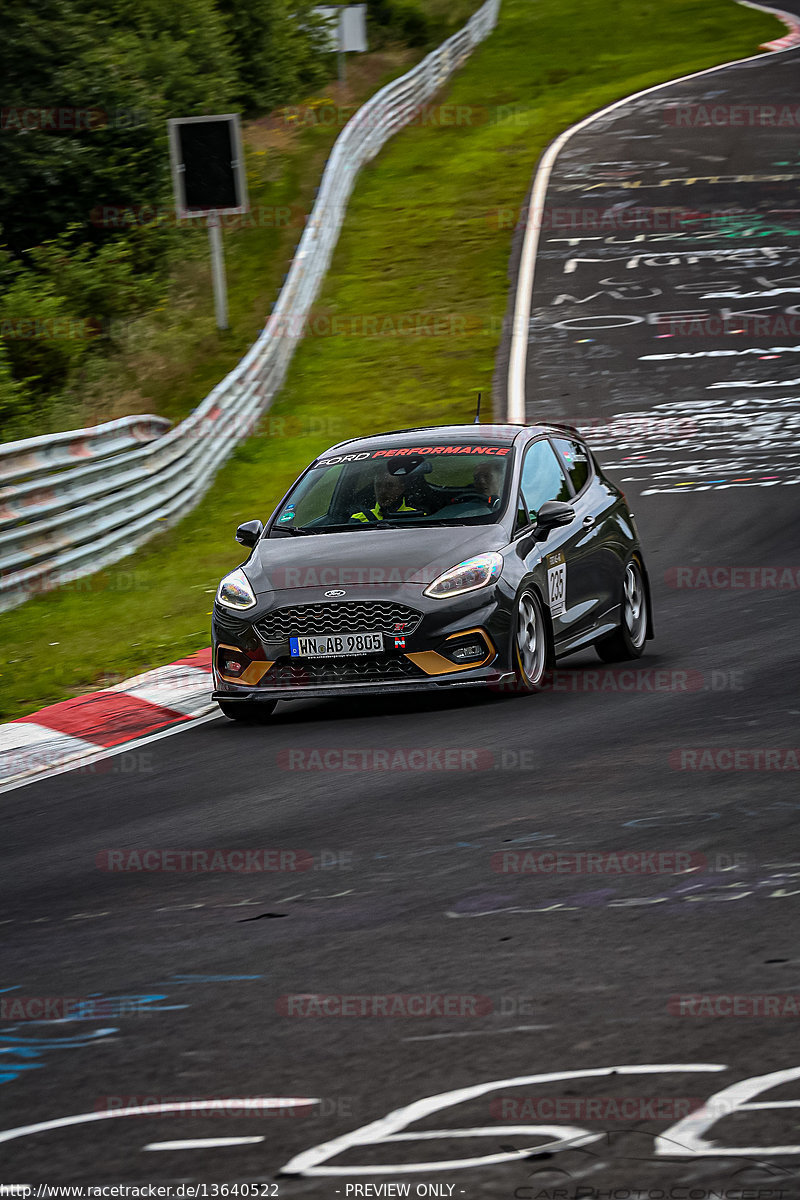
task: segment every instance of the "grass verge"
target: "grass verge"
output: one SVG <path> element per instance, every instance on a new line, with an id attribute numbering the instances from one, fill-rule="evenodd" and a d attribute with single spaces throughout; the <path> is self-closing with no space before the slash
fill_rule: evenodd
<path id="1" fill-rule="evenodd" d="M 330 443 L 355 434 L 470 417 L 475 388 L 490 396 L 494 359 L 506 304 L 511 223 L 497 220 L 497 211 L 520 208 L 541 150 L 558 131 L 608 102 L 657 82 L 755 52 L 760 43 L 778 35 L 772 17 L 719 0 L 619 1 L 612 9 L 581 0 L 504 0 L 498 30 L 457 75 L 445 99 L 471 112 L 470 123 L 417 126 L 398 135 L 361 177 L 309 333 L 297 352 L 281 396 L 260 427 L 225 466 L 202 503 L 178 525 L 117 566 L 0 616 L 0 713 L 7 719 L 175 659 L 208 644 L 209 610 L 217 579 L 242 558 L 232 533 L 239 522 L 268 512 L 300 468 Z M 396 333 L 400 315 L 417 322 L 418 333 Z"/>

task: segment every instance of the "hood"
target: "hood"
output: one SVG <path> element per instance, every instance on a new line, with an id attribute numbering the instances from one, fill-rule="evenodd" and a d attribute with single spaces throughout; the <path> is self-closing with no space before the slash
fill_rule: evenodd
<path id="1" fill-rule="evenodd" d="M 422 527 L 404 529 L 358 530 L 316 535 L 267 539 L 259 541 L 244 569 L 256 594 L 301 588 L 345 589 L 368 586 L 387 587 L 418 583 L 424 588 L 443 572 L 472 556 L 501 548 L 508 544 L 507 532 L 498 524 L 478 526 Z"/>

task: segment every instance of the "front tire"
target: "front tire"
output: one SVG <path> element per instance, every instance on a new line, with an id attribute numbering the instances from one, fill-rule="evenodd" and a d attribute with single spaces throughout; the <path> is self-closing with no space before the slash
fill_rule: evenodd
<path id="1" fill-rule="evenodd" d="M 515 678 L 515 691 L 524 694 L 531 694 L 540 691 L 549 660 L 547 628 L 541 603 L 536 592 L 526 588 L 519 597 L 512 646 L 512 656 Z"/>
<path id="2" fill-rule="evenodd" d="M 264 724 L 269 723 L 278 701 L 218 700 L 219 707 L 224 716 L 233 721 L 249 724 Z"/>
<path id="3" fill-rule="evenodd" d="M 621 622 L 617 630 L 598 641 L 595 646 L 600 659 L 605 662 L 625 661 L 639 658 L 644 653 L 649 622 L 648 594 L 641 562 L 635 555 L 626 565 L 623 583 L 623 594 L 621 610 Z"/>

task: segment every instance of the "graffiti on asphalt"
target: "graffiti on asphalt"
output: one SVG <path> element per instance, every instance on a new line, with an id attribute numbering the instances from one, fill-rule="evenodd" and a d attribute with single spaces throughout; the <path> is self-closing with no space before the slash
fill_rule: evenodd
<path id="1" fill-rule="evenodd" d="M 751 395 L 728 400 L 700 398 L 693 402 L 669 401 L 655 404 L 649 410 L 617 414 L 604 426 L 591 426 L 585 431 L 606 469 L 619 476 L 621 482 L 633 481 L 643 485 L 643 493 L 707 490 L 749 486 L 764 487 L 800 483 L 800 391 L 796 395 L 760 397 Z M 743 385 L 732 381 L 709 385 L 715 389 L 729 388 L 734 391 Z M 780 386 L 799 383 L 790 379 Z"/>
<path id="2" fill-rule="evenodd" d="M 129 1016 L 147 1016 L 155 1012 L 177 1011 L 189 1008 L 189 1004 L 163 1004 L 169 998 L 166 992 L 147 992 L 119 995 L 100 992 L 88 993 L 77 1003 L 59 1007 L 60 1016 L 28 1019 L 26 1013 L 27 997 L 13 995 L 20 992 L 21 985 L 2 989 L 5 1007 L 12 1021 L 17 1002 L 25 1023 L 16 1022 L 0 1029 L 0 1083 L 12 1082 L 25 1072 L 46 1066 L 45 1057 L 58 1050 L 82 1050 L 105 1042 L 121 1031 L 119 1026 L 100 1027 L 94 1030 L 63 1037 L 59 1032 L 66 1025 L 77 1022 L 84 1024 L 99 1017 L 119 1019 Z M 177 974 L 165 983 L 154 985 L 166 987 L 217 982 L 230 982 L 260 979 L 261 975 L 195 975 Z M 34 1033 L 25 1032 L 32 1029 L 38 1031 Z M 48 1036 L 54 1030 L 56 1036 Z"/>
<path id="3" fill-rule="evenodd" d="M 497 916 L 501 914 L 520 915 L 576 911 L 587 908 L 597 908 L 622 910 L 640 907 L 665 906 L 661 911 L 672 912 L 689 904 L 726 903 L 800 897 L 800 861 L 777 864 L 766 864 L 762 870 L 770 873 L 735 879 L 729 882 L 721 881 L 719 875 L 691 874 L 690 878 L 663 890 L 644 896 L 621 895 L 619 888 L 611 886 L 580 892 L 557 898 L 538 896 L 532 901 L 519 903 L 518 893 L 469 896 L 457 902 L 445 914 L 448 918 L 457 919 Z"/>

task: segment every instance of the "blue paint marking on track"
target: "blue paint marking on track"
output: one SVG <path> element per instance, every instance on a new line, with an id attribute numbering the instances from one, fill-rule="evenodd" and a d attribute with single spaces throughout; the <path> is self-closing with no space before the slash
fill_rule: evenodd
<path id="1" fill-rule="evenodd" d="M 0 1084 L 13 1081 L 26 1071 L 42 1068 L 48 1064 L 38 1061 L 22 1061 L 42 1058 L 46 1052 L 56 1049 L 82 1049 L 121 1031 L 115 1027 L 106 1027 L 87 1033 L 64 1037 L 40 1037 L 19 1033 L 20 1025 L 14 1024 L 0 1031 L 0 1055 L 7 1055 L 15 1061 L 3 1061 L 0 1067 Z M 59 1018 L 25 1020 L 24 1029 L 44 1026 L 48 1029 L 71 1022 L 137 1015 L 142 1011 L 151 1012 L 180 1011 L 190 1008 L 190 1004 L 163 1004 L 159 1002 L 169 999 L 168 992 L 158 992 L 106 996 L 103 992 L 86 993 L 86 1004 L 78 1005 L 75 1010 Z M 263 978 L 262 975 L 198 975 L 178 973 L 169 982 L 154 985 L 164 987 L 208 983 L 252 981 Z M 21 984 L 0 989 L 0 993 L 19 991 Z"/>
<path id="2" fill-rule="evenodd" d="M 7 1031 L 0 1031 L 0 1055 L 13 1056 L 14 1061 L 4 1061 L 0 1067 L 0 1083 L 12 1082 L 24 1072 L 45 1067 L 48 1063 L 41 1061 L 32 1062 L 21 1060 L 43 1058 L 46 1052 L 56 1049 L 82 1049 L 119 1032 L 116 1028 L 104 1028 L 80 1036 L 63 1038 L 43 1038 L 20 1036 L 14 1033 L 16 1026 Z M 39 1025 L 45 1022 L 34 1022 Z"/>

